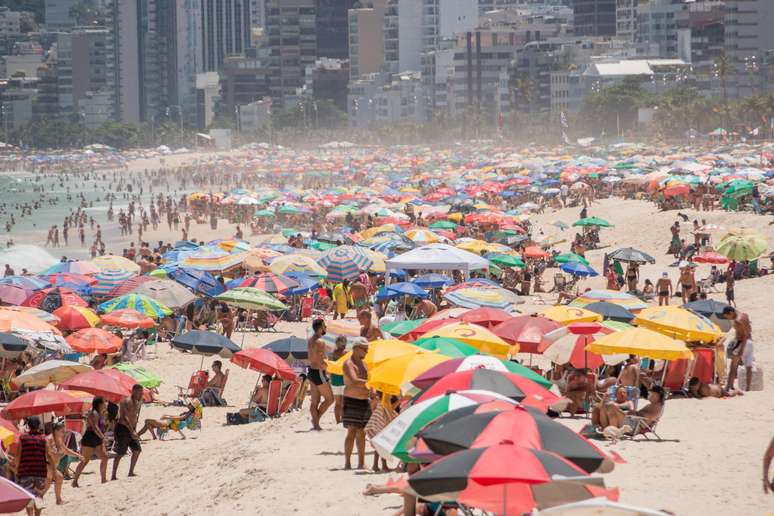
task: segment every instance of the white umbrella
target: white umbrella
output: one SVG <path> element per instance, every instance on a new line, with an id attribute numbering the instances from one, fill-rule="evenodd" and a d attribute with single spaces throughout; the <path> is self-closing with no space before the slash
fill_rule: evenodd
<path id="1" fill-rule="evenodd" d="M 665 512 L 618 503 L 605 498 L 600 497 L 557 506 L 542 510 L 532 512 L 534 516 L 669 516 Z"/>
<path id="2" fill-rule="evenodd" d="M 92 370 L 91 366 L 70 361 L 60 360 L 49 360 L 33 367 L 16 377 L 13 381 L 14 385 L 32 387 L 45 387 L 50 383 L 56 384 L 64 381 L 80 373 Z"/>

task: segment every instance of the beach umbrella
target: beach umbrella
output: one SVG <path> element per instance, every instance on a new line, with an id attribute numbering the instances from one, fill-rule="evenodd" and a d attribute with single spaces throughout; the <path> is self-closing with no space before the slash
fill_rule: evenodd
<path id="1" fill-rule="evenodd" d="M 59 287 L 54 287 L 36 291 L 21 304 L 24 306 L 38 308 L 51 313 L 61 306 L 76 306 L 87 307 L 89 304 L 71 290 Z"/>
<path id="2" fill-rule="evenodd" d="M 379 339 L 374 341 L 369 342 L 368 352 L 364 358 L 364 364 L 370 369 L 387 361 L 407 355 L 411 355 L 419 353 L 429 353 L 429 352 L 414 345 L 406 342 L 394 339 Z M 343 365 L 351 356 L 352 352 L 350 350 L 334 362 L 329 362 L 327 372 L 334 374 L 343 375 Z"/>
<path id="3" fill-rule="evenodd" d="M 105 325 L 120 328 L 136 329 L 137 328 L 153 328 L 156 324 L 154 320 L 135 310 L 131 309 L 121 309 L 102 315 L 101 322 Z"/>
<path id="4" fill-rule="evenodd" d="M 288 255 L 278 257 L 270 261 L 269 268 L 273 273 L 283 275 L 293 272 L 301 272 L 306 274 L 311 277 L 318 278 L 324 278 L 328 276 L 327 271 L 317 263 L 315 259 L 311 257 L 295 253 Z"/>
<path id="5" fill-rule="evenodd" d="M 552 452 L 568 460 L 588 473 L 611 470 L 615 464 L 602 450 L 568 427 L 550 418 L 536 409 L 525 406 L 515 405 L 502 409 L 479 413 L 472 413 L 475 407 L 469 406 L 448 413 L 421 430 L 417 435 L 429 449 L 437 455 L 446 456 L 462 450 L 492 446 L 504 441 L 508 441 L 527 448 Z"/>
<path id="6" fill-rule="evenodd" d="M 12 333 L 4 332 L 0 332 L 0 358 L 16 358 L 29 347 L 30 342 Z"/>
<path id="7" fill-rule="evenodd" d="M 229 339 L 222 335 L 211 331 L 192 330 L 176 336 L 171 341 L 171 345 L 176 348 L 185 351 L 204 356 L 218 355 L 224 358 L 229 358 L 235 353 L 241 350 L 239 346 Z"/>
<path id="8" fill-rule="evenodd" d="M 29 291 L 39 290 L 51 286 L 50 282 L 43 278 L 31 276 L 8 276 L 0 278 L 0 285 L 11 285 L 19 287 Z"/>
<path id="9" fill-rule="evenodd" d="M 240 265 L 248 257 L 247 253 L 242 253 L 232 254 L 219 248 L 207 247 L 202 247 L 182 259 L 179 263 L 180 267 L 211 272 L 222 272 Z"/>
<path id="10" fill-rule="evenodd" d="M 705 251 L 692 257 L 692 261 L 697 263 L 718 264 L 725 264 L 729 263 L 729 259 L 719 253 L 712 251 Z"/>
<path id="11" fill-rule="evenodd" d="M 294 288 L 298 287 L 299 283 L 295 280 L 287 276 L 280 275 L 270 272 L 244 278 L 238 285 L 240 287 L 253 287 L 264 291 L 268 293 L 274 294 L 278 293 L 283 294 Z"/>
<path id="12" fill-rule="evenodd" d="M 59 318 L 59 322 L 55 326 L 61 330 L 68 331 L 77 330 L 96 326 L 100 320 L 99 316 L 89 308 L 77 306 L 63 306 L 53 311 L 53 314 Z"/>
<path id="13" fill-rule="evenodd" d="M 562 305 L 556 305 L 542 311 L 543 316 L 560 324 L 565 325 L 574 322 L 593 322 L 600 321 L 604 318 L 596 313 L 586 309 L 577 307 Z"/>
<path id="14" fill-rule="evenodd" d="M 117 403 L 131 395 L 131 387 L 114 376 L 107 370 L 95 370 L 81 373 L 57 384 L 61 389 L 81 391 L 90 393 L 96 396 L 101 396 L 107 400 Z M 132 385 L 135 383 L 132 379 Z"/>
<path id="15" fill-rule="evenodd" d="M 405 232 L 405 237 L 407 238 L 416 244 L 427 244 L 441 242 L 445 240 L 445 239 L 433 232 L 427 229 L 413 229 Z"/>
<path id="16" fill-rule="evenodd" d="M 52 313 L 44 311 L 34 307 L 16 306 L 5 306 L 1 309 L 20 313 L 24 313 L 35 317 L 51 325 L 55 325 L 59 323 L 59 318 Z"/>
<path id="17" fill-rule="evenodd" d="M 717 326 L 704 316 L 677 306 L 660 306 L 647 308 L 639 312 L 633 322 L 635 325 L 653 330 L 673 338 L 685 341 L 711 343 L 722 337 L 723 333 Z"/>
<path id="18" fill-rule="evenodd" d="M 432 223 L 429 226 L 430 229 L 439 230 L 437 229 L 444 230 L 452 230 L 456 229 L 458 225 L 456 223 L 449 221 L 441 220 Z"/>
<path id="19" fill-rule="evenodd" d="M 51 286 L 58 286 L 70 288 L 77 291 L 81 291 L 90 294 L 92 286 L 96 284 L 97 280 L 92 276 L 81 274 L 64 272 L 62 273 L 57 273 L 46 276 L 45 279 L 49 282 Z"/>
<path id="20" fill-rule="evenodd" d="M 250 310 L 266 310 L 275 311 L 286 310 L 288 307 L 270 294 L 259 289 L 251 287 L 239 287 L 227 291 L 215 297 L 216 300 L 223 302 L 229 305 Z"/>
<path id="21" fill-rule="evenodd" d="M 181 284 L 171 280 L 159 279 L 151 278 L 151 281 L 144 282 L 133 289 L 130 293 L 146 296 L 171 309 L 177 309 L 182 308 L 195 301 L 196 297 L 193 293 Z"/>
<path id="22" fill-rule="evenodd" d="M 136 273 L 123 269 L 119 269 L 105 268 L 93 277 L 97 281 L 91 287 L 91 293 L 94 298 L 105 298 L 110 297 L 110 293 L 121 284 L 136 275 Z"/>
<path id="23" fill-rule="evenodd" d="M 442 337 L 430 337 L 415 341 L 414 345 L 422 349 L 429 351 L 433 351 L 450 358 L 456 358 L 465 357 L 473 355 L 479 355 L 480 353 L 477 349 L 461 341 L 455 339 Z"/>
<path id="24" fill-rule="evenodd" d="M 339 246 L 325 252 L 316 262 L 327 271 L 329 280 L 333 282 L 340 282 L 346 279 L 354 279 L 362 272 L 367 270 L 374 264 L 374 260 L 364 253 L 364 248 L 353 246 Z"/>
<path id="25" fill-rule="evenodd" d="M 555 262 L 561 264 L 575 262 L 581 263 L 589 266 L 589 262 L 583 257 L 575 253 L 569 252 L 568 253 L 558 254 L 554 259 Z"/>
<path id="26" fill-rule="evenodd" d="M 569 273 L 576 276 L 587 277 L 591 277 L 598 276 L 598 273 L 591 266 L 584 264 L 580 262 L 569 262 L 560 265 L 560 269 L 565 272 Z"/>
<path id="27" fill-rule="evenodd" d="M 422 298 L 423 299 L 429 296 L 428 292 L 415 283 L 411 282 L 401 282 L 397 283 L 391 284 L 385 288 L 386 293 L 388 297 L 405 296 Z"/>
<path id="28" fill-rule="evenodd" d="M 620 503 L 611 500 L 605 497 L 594 497 L 594 498 L 557 505 L 532 512 L 534 516 L 640 516 L 669 516 L 670 513 Z"/>
<path id="29" fill-rule="evenodd" d="M 442 378 L 453 373 L 475 369 L 486 369 L 494 371 L 505 372 L 522 376 L 531 380 L 547 389 L 552 387 L 552 383 L 530 369 L 518 363 L 499 359 L 495 357 L 480 354 L 450 359 L 426 371 L 410 382 L 419 389 L 426 389 Z"/>
<path id="30" fill-rule="evenodd" d="M 61 262 L 48 267 L 39 274 L 41 276 L 46 276 L 58 273 L 74 273 L 84 275 L 95 274 L 100 272 L 100 268 L 90 262 L 82 261 L 70 261 L 66 262 Z"/>
<path id="31" fill-rule="evenodd" d="M 448 412 L 468 406 L 478 406 L 483 403 L 495 401 L 508 405 L 516 405 L 514 401 L 497 393 L 478 390 L 464 390 L 445 393 L 414 404 L 406 408 L 371 440 L 372 445 L 382 457 L 394 456 L 405 462 L 418 462 L 409 452 L 413 446 L 415 435 L 425 426 Z"/>
<path id="32" fill-rule="evenodd" d="M 742 232 L 738 233 L 731 233 L 725 236 L 718 245 L 716 251 L 720 254 L 732 260 L 739 261 L 745 261 L 754 260 L 761 256 L 767 248 L 768 244 L 765 238 L 755 233 L 749 232 Z"/>
<path id="33" fill-rule="evenodd" d="M 636 317 L 625 308 L 619 305 L 609 302 L 600 301 L 592 303 L 585 306 L 585 309 L 600 314 L 604 320 L 612 320 L 629 323 Z"/>
<path id="34" fill-rule="evenodd" d="M 590 290 L 583 293 L 572 301 L 570 304 L 571 307 L 578 307 L 582 308 L 591 303 L 599 301 L 603 301 L 619 305 L 631 311 L 640 310 L 650 305 L 632 294 L 624 292 L 612 290 Z"/>
<path id="35" fill-rule="evenodd" d="M 285 276 L 297 283 L 297 286 L 289 289 L 286 293 L 286 295 L 301 295 L 307 293 L 320 286 L 320 281 L 316 278 L 311 277 L 304 273 L 296 272 L 290 272 Z"/>
<path id="36" fill-rule="evenodd" d="M 718 317 L 722 317 L 724 308 L 731 306 L 730 305 L 711 299 L 702 299 L 684 304 L 682 308 L 688 309 L 705 317 L 709 318 L 713 316 Z"/>
<path id="37" fill-rule="evenodd" d="M 70 361 L 62 360 L 48 360 L 30 368 L 12 380 L 13 384 L 19 387 L 28 387 L 41 388 L 46 387 L 49 383 L 57 384 L 70 378 L 78 374 L 92 370 L 91 366 Z"/>
<path id="38" fill-rule="evenodd" d="M 188 268 L 179 268 L 168 272 L 169 278 L 191 289 L 195 292 L 201 293 L 211 297 L 216 296 L 226 290 L 223 284 L 218 281 L 213 275 L 206 271 Z"/>
<path id="39" fill-rule="evenodd" d="M 437 288 L 441 288 L 449 285 L 453 283 L 453 280 L 449 277 L 442 274 L 434 273 L 429 273 L 413 278 L 411 281 L 421 287 L 426 289 Z"/>
<path id="40" fill-rule="evenodd" d="M 486 328 L 478 325 L 460 322 L 453 322 L 453 323 L 441 326 L 424 334 L 422 338 L 439 337 L 443 337 L 455 339 L 463 342 L 477 349 L 482 352 L 503 358 L 510 354 L 514 354 L 519 351 L 517 346 L 512 346 Z"/>
<path id="41" fill-rule="evenodd" d="M 599 323 L 571 323 L 545 335 L 545 344 L 540 345 L 540 350 L 551 362 L 564 365 L 568 363 L 576 368 L 595 369 L 604 364 L 612 365 L 620 363 L 626 359 L 628 355 L 607 355 L 601 356 L 586 350 L 587 345 L 604 336 L 614 332 L 614 330 Z"/>
<path id="42" fill-rule="evenodd" d="M 99 269 L 99 271 L 110 270 L 122 270 L 127 271 L 133 274 L 141 274 L 141 267 L 135 262 L 123 256 L 111 255 L 104 255 L 102 256 L 98 256 L 92 259 L 91 263 Z"/>
<path id="43" fill-rule="evenodd" d="M 448 455 L 409 477 L 408 481 L 411 488 L 418 496 L 428 500 L 455 500 L 460 492 L 473 485 L 489 486 L 500 485 L 511 487 L 512 492 L 507 492 L 508 501 L 501 502 L 509 508 L 500 514 L 522 514 L 530 512 L 536 505 L 529 487 L 532 484 L 547 483 L 557 476 L 564 478 L 588 476 L 586 472 L 560 456 L 553 453 L 515 445 L 511 442 L 491 446 L 464 450 Z M 510 509 L 518 502 L 521 509 L 518 513 Z"/>
<path id="44" fill-rule="evenodd" d="M 460 316 L 459 319 L 463 322 L 475 324 L 479 325 L 491 330 L 495 326 L 513 318 L 513 315 L 500 309 L 488 307 L 479 308 L 470 310 Z"/>
<path id="45" fill-rule="evenodd" d="M 231 361 L 235 364 L 241 367 L 257 371 L 265 375 L 275 376 L 284 380 L 291 381 L 296 380 L 296 375 L 291 366 L 275 353 L 269 349 L 263 348 L 252 348 L 242 350 L 236 353 L 231 357 Z"/>
<path id="46" fill-rule="evenodd" d="M 264 346 L 264 348 L 272 351 L 280 357 L 284 359 L 292 358 L 298 360 L 308 360 L 308 342 L 304 339 L 292 336 L 286 338 L 275 340 Z"/>
<path id="47" fill-rule="evenodd" d="M 123 342 L 121 338 L 107 331 L 100 328 L 87 328 L 78 331 L 66 337 L 66 341 L 75 351 L 83 353 L 114 353 L 121 349 Z"/>
<path id="48" fill-rule="evenodd" d="M 207 243 L 208 246 L 213 247 L 217 247 L 227 252 L 232 253 L 239 253 L 251 250 L 251 247 L 249 243 L 243 240 L 233 239 L 224 240 L 220 239 L 221 240 L 214 240 Z"/>
<path id="49" fill-rule="evenodd" d="M 408 320 L 394 321 L 381 324 L 380 327 L 381 331 L 396 337 L 401 337 L 422 325 L 427 319 L 416 319 L 414 320 Z"/>
<path id="50" fill-rule="evenodd" d="M 25 300 L 31 296 L 34 291 L 26 289 L 16 285 L 8 284 L 0 284 L 0 302 L 12 305 L 21 305 Z"/>
<path id="51" fill-rule="evenodd" d="M 538 353 L 538 347 L 544 340 L 545 334 L 560 327 L 559 323 L 545 317 L 534 315 L 521 315 L 505 321 L 493 327 L 492 332 L 505 341 L 512 345 L 519 345 L 519 351 L 523 353 Z"/>
<path id="52" fill-rule="evenodd" d="M 470 370 L 456 372 L 443 377 L 416 397 L 416 401 L 421 401 L 444 393 L 448 391 L 471 390 L 489 390 L 505 396 L 521 403 L 543 410 L 560 401 L 559 397 L 526 377 L 511 373 L 484 369 L 468 369 Z"/>
<path id="53" fill-rule="evenodd" d="M 505 289 L 488 287 L 465 287 L 445 292 L 443 298 L 453 304 L 465 308 L 474 309 L 484 307 L 507 309 L 512 308 L 513 304 L 519 301 L 515 295 Z"/>
<path id="54" fill-rule="evenodd" d="M 40 332 L 49 332 L 57 334 L 61 333 L 59 330 L 47 322 L 32 314 L 21 311 L 13 310 L 8 307 L 0 308 L 0 332 L 15 332 L 19 331 Z"/>
<path id="55" fill-rule="evenodd" d="M 593 342 L 586 347 L 587 351 L 593 352 L 601 355 L 618 354 L 632 354 L 649 358 L 665 360 L 688 359 L 692 358 L 693 354 L 685 345 L 683 341 L 677 340 L 647 328 L 634 327 L 629 329 L 608 334 Z"/>
<path id="56" fill-rule="evenodd" d="M 112 299 L 101 304 L 97 307 L 100 312 L 107 313 L 123 309 L 132 309 L 154 319 L 157 319 L 172 314 L 172 310 L 166 306 L 152 298 L 142 294 L 132 293 Z"/>
<path id="57" fill-rule="evenodd" d="M 412 389 L 410 382 L 418 376 L 432 367 L 449 359 L 448 357 L 435 353 L 418 350 L 422 352 L 405 354 L 384 361 L 369 371 L 368 387 L 386 394 L 399 396 L 403 393 Z"/>
<path id="58" fill-rule="evenodd" d="M 122 362 L 109 367 L 112 369 L 116 369 L 133 380 L 133 382 L 141 385 L 146 389 L 153 389 L 159 387 L 163 382 L 159 376 L 145 368 L 136 364 L 126 363 Z"/>
<path id="59" fill-rule="evenodd" d="M 10 446 L 15 442 L 17 442 L 20 434 L 19 429 L 11 422 L 0 418 L 0 442 L 5 450 L 10 449 Z M 0 491 L 0 512 L 2 512 L 2 494 Z"/>
<path id="60" fill-rule="evenodd" d="M 655 258 L 644 252 L 631 247 L 617 249 L 608 255 L 609 260 L 637 263 L 649 263 L 653 264 L 656 263 Z"/>
<path id="61" fill-rule="evenodd" d="M 573 226 L 586 226 L 609 227 L 613 226 L 607 221 L 603 219 L 596 217 L 587 217 L 577 221 L 573 223 Z"/>
<path id="62" fill-rule="evenodd" d="M 91 399 L 73 392 L 41 389 L 22 394 L 9 403 L 2 411 L 3 416 L 12 420 L 19 420 L 34 415 L 52 412 L 58 415 L 81 414 L 91 406 Z"/>
<path id="63" fill-rule="evenodd" d="M 159 281 L 155 278 L 147 275 L 141 275 L 137 276 L 133 276 L 119 284 L 114 289 L 110 291 L 107 297 L 112 298 L 121 296 L 132 292 L 142 285 L 148 282 Z"/>
<path id="64" fill-rule="evenodd" d="M 531 246 L 527 246 L 524 250 L 522 254 L 523 258 L 538 259 L 545 259 L 549 258 L 549 253 L 537 246 L 533 245 Z"/>

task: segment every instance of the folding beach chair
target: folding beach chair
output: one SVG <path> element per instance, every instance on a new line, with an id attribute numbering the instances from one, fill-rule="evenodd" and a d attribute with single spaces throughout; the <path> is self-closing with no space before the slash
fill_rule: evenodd
<path id="1" fill-rule="evenodd" d="M 277 332 L 277 329 L 275 327 L 281 318 L 273 313 L 266 311 L 259 311 L 256 313 L 255 326 L 256 331 L 266 331 Z"/>
<path id="2" fill-rule="evenodd" d="M 715 353 L 713 349 L 709 348 L 693 348 L 694 358 L 693 370 L 691 376 L 699 379 L 701 383 L 706 384 L 714 383 L 715 377 Z"/>
<path id="3" fill-rule="evenodd" d="M 302 321 L 312 317 L 313 313 L 314 303 L 314 299 L 311 297 L 305 297 L 301 300 L 301 304 L 300 319 Z"/>
<path id="4" fill-rule="evenodd" d="M 188 387 L 176 386 L 178 389 L 178 398 L 184 402 L 187 403 L 190 398 L 199 398 L 204 390 L 208 379 L 207 371 L 200 370 L 193 373 L 189 381 Z"/>
<path id="5" fill-rule="evenodd" d="M 666 375 L 663 382 L 663 388 L 674 394 L 680 394 L 686 396 L 688 393 L 685 387 L 687 378 L 689 362 L 687 359 L 671 360 L 667 364 Z"/>
<path id="6" fill-rule="evenodd" d="M 624 435 L 624 437 L 634 441 L 639 436 L 643 436 L 647 440 L 653 440 L 647 436 L 652 433 L 656 441 L 663 441 L 656 431 L 656 428 L 661 416 L 654 422 L 648 422 L 645 418 L 638 416 L 627 416 L 627 419 L 635 421 L 635 424 L 631 432 Z"/>
<path id="7" fill-rule="evenodd" d="M 289 387 L 285 393 L 279 408 L 278 417 L 284 414 L 290 410 L 291 406 L 295 400 L 301 385 L 301 381 L 297 380 L 292 382 Z"/>
<path id="8" fill-rule="evenodd" d="M 277 379 L 270 381 L 268 392 L 267 402 L 265 410 L 260 407 L 256 407 L 257 411 L 258 411 L 268 418 L 273 417 L 277 417 L 279 412 L 282 381 Z"/>

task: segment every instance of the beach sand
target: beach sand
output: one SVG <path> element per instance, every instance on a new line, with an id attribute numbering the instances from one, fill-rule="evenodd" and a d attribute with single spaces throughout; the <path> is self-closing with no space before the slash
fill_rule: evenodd
<path id="1" fill-rule="evenodd" d="M 182 441 L 172 434 L 167 442 L 145 442 L 135 478 L 127 478 L 128 460 L 122 461 L 118 480 L 101 486 L 96 475 L 97 465 L 91 462 L 78 490 L 65 486 L 66 506 L 54 507 L 51 493 L 45 498 L 49 505 L 44 514 L 61 515 L 89 512 L 102 515 L 117 512 L 158 515 L 239 514 L 267 514 L 366 515 L 394 513 L 401 503 L 397 496 L 365 497 L 360 494 L 367 483 L 384 483 L 390 475 L 342 471 L 344 430 L 334 424 L 332 413 L 325 414 L 322 432 L 310 432 L 308 408 L 273 421 L 226 427 L 224 414 L 245 406 L 258 374 L 227 364 L 231 372 L 225 395 L 232 408 L 206 408 L 202 431 L 187 432 L 189 439 Z M 774 317 L 771 293 L 774 289 L 774 276 L 738 281 L 735 293 L 740 310 L 751 315 L 757 364 L 765 371 L 766 392 L 752 392 L 738 398 L 716 400 L 670 399 L 658 429 L 665 442 L 626 442 L 600 444 L 604 449 L 618 452 L 627 461 L 605 477 L 608 486 L 620 486 L 622 502 L 666 509 L 682 515 L 761 515 L 774 509 L 774 497 L 763 495 L 761 481 L 761 458 L 774 429 L 770 390 L 774 382 Z M 608 250 L 630 245 L 656 256 L 657 264 L 644 267 L 640 276 L 655 281 L 662 271 L 668 271 L 674 282 L 678 270 L 667 267 L 674 259 L 664 254 L 670 237 L 668 228 L 676 218 L 675 212 L 658 213 L 651 203 L 610 199 L 593 204 L 588 213 L 609 220 L 616 227 L 601 230 L 601 240 Z M 142 363 L 167 381 L 161 388 L 161 399 L 171 400 L 177 396 L 175 385 L 186 385 L 191 372 L 199 367 L 200 357 L 182 354 L 162 344 L 157 358 Z M 759 230 L 774 242 L 769 219 L 748 214 L 686 212 L 692 221 L 695 217 L 728 227 L 744 225 Z M 550 225 L 557 220 L 570 224 L 578 218 L 578 208 L 533 216 L 534 223 L 572 241 L 573 229 L 562 232 Z M 244 339 L 247 347 L 258 346 L 290 333 L 305 338 L 308 323 L 279 324 L 280 334 L 250 334 Z M 217 231 L 193 224 L 189 236 L 206 239 L 230 237 L 234 229 L 221 223 Z M 177 408 L 143 407 L 141 419 L 176 412 Z M 146 234 L 146 241 L 177 240 L 165 230 Z M 600 271 L 604 249 L 588 253 L 592 266 Z M 586 280 L 581 286 L 604 288 L 603 277 Z M 526 313 L 546 307 L 531 301 L 520 308 Z M 576 430 L 588 421 L 583 419 L 561 420 Z M 709 266 L 700 266 L 697 278 L 708 276 Z M 722 292 L 710 297 L 723 301 Z M 550 287 L 552 270 L 545 277 Z"/>

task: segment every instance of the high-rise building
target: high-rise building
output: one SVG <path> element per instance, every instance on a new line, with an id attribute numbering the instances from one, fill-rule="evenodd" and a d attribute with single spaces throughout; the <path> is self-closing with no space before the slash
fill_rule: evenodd
<path id="1" fill-rule="evenodd" d="M 21 13 L 13 11 L 6 7 L 0 7 L 0 37 L 19 35 L 21 30 Z"/>
<path id="2" fill-rule="evenodd" d="M 766 91 L 774 91 L 774 85 L 770 84 L 762 70 L 768 70 L 771 61 L 774 57 L 770 51 L 774 48 L 774 0 L 726 0 L 724 21 L 725 31 L 725 52 L 729 65 L 727 81 L 728 94 L 734 98 Z"/>
<path id="3" fill-rule="evenodd" d="M 169 2 L 159 6 L 159 25 L 161 29 L 160 53 L 165 106 L 161 106 L 166 114 L 166 106 L 175 106 L 187 113 L 191 113 L 197 104 L 196 76 L 204 70 L 204 59 L 202 55 L 202 21 L 200 0 L 179 0 L 175 2 Z M 192 117 L 189 122 L 193 123 Z"/>
<path id="4" fill-rule="evenodd" d="M 480 13 L 483 14 L 491 11 L 513 7 L 524 4 L 524 0 L 478 0 Z"/>
<path id="5" fill-rule="evenodd" d="M 378 72 L 382 70 L 384 63 L 384 20 L 385 10 L 388 0 L 374 0 L 370 6 L 354 8 L 349 10 L 349 45 L 350 77 L 355 80 L 359 76 Z"/>
<path id="6" fill-rule="evenodd" d="M 348 11 L 356 4 L 356 0 L 317 0 L 316 7 L 317 58 L 349 59 L 348 40 Z"/>
<path id="7" fill-rule="evenodd" d="M 84 122 L 88 127 L 96 127 L 106 122 L 114 117 L 115 97 L 116 93 L 115 86 L 114 53 L 111 44 L 112 37 L 108 29 L 104 27 L 75 27 L 69 35 L 71 51 L 72 93 L 74 110 L 81 114 Z"/>
<path id="8" fill-rule="evenodd" d="M 621 38 L 627 41 L 633 42 L 636 36 L 637 16 L 637 11 L 639 0 L 617 0 L 616 9 L 616 35 Z"/>
<path id="9" fill-rule="evenodd" d="M 579 36 L 616 36 L 616 0 L 574 0 L 573 5 L 575 30 L 575 34 Z"/>
<path id="10" fill-rule="evenodd" d="M 81 0 L 45 0 L 44 10 L 45 14 L 44 21 L 47 32 L 67 32 L 75 26 L 77 21 L 74 15 L 74 9 L 81 3 Z"/>
<path id="11" fill-rule="evenodd" d="M 281 102 L 288 96 L 294 96 L 304 83 L 306 66 L 314 65 L 317 56 L 316 17 L 316 0 L 266 0 L 266 30 L 270 52 L 269 61 L 270 95 Z"/>
<path id="12" fill-rule="evenodd" d="M 201 0 L 201 48 L 204 71 L 218 71 L 222 68 L 225 56 L 243 54 L 252 44 L 252 27 L 253 21 L 252 4 L 250 0 Z"/>

